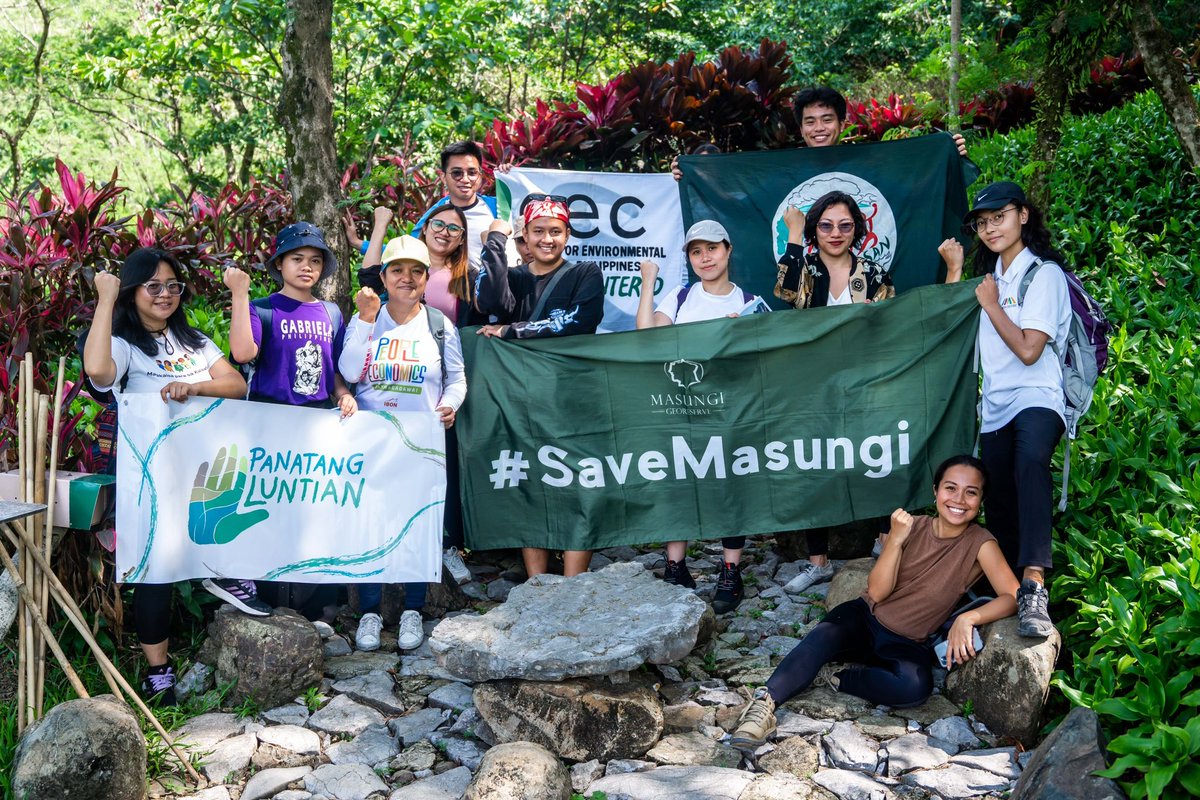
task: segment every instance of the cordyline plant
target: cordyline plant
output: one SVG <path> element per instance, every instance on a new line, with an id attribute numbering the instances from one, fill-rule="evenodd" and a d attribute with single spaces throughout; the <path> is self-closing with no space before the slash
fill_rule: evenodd
<path id="1" fill-rule="evenodd" d="M 410 224 L 415 222 L 428 208 L 442 196 L 443 187 L 431 170 L 425 169 L 412 154 L 414 148 L 410 133 L 401 149 L 376 156 L 366 171 L 357 164 L 350 165 L 343 173 L 340 184 L 343 193 L 347 198 L 347 206 L 356 220 L 360 236 L 368 238 L 373 208 L 383 206 L 391 209 L 398 219 Z"/>

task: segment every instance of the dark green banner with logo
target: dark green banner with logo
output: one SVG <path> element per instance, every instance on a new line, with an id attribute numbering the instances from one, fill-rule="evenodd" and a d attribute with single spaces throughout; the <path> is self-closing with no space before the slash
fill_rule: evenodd
<path id="1" fill-rule="evenodd" d="M 889 514 L 898 506 L 917 508 L 931 501 L 932 471 L 944 457 L 971 450 L 975 437 L 976 376 L 972 368 L 978 307 L 973 282 L 920 288 L 883 303 L 773 313 L 624 333 L 512 342 L 463 333 L 470 388 L 457 422 L 467 546 L 478 549 L 525 546 L 571 549 L 797 530 Z"/>
<path id="2" fill-rule="evenodd" d="M 960 222 L 968 207 L 965 189 L 980 173 L 973 163 L 961 159 L 950 135 L 936 134 L 895 141 L 825 147 L 681 157 L 680 191 L 685 228 L 701 219 L 716 219 L 724 225 L 732 239 L 731 278 L 741 287 L 765 298 L 776 308 L 786 307 L 773 296 L 778 264 L 788 237 L 782 214 L 791 205 L 806 212 L 818 198 L 830 191 L 843 191 L 855 198 L 867 221 L 868 233 L 857 252 L 889 268 L 898 292 L 940 281 L 945 272 L 935 248 L 945 239 L 960 234 Z"/>

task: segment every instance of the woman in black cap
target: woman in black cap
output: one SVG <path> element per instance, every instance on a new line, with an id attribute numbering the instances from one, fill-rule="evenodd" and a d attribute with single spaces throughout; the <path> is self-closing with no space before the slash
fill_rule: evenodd
<path id="1" fill-rule="evenodd" d="M 963 223 L 978 236 L 971 255 L 975 274 L 985 276 L 975 292 L 982 310 L 977 346 L 983 373 L 981 412 L 981 456 L 993 481 L 986 507 L 988 528 L 997 538 L 1008 562 L 1023 577 L 1018 594 L 1019 635 L 1044 638 L 1054 631 L 1048 612 L 1045 571 L 1051 567 L 1052 499 L 1050 459 L 1066 427 L 1062 364 L 1057 354 L 1064 351 L 1072 314 L 1066 278 L 1061 269 L 1062 257 L 1052 246 L 1042 213 L 1028 201 L 1018 184 L 997 181 L 979 191 Z M 950 272 L 961 272 L 964 259 L 962 247 L 948 242 L 939 248 Z"/>
<path id="2" fill-rule="evenodd" d="M 117 394 L 157 392 L 164 401 L 184 402 L 191 396 L 240 399 L 246 395 L 246 382 L 208 337 L 188 324 L 183 306 L 192 294 L 182 279 L 182 269 L 174 257 L 161 249 L 141 248 L 127 256 L 119 277 L 105 271 L 95 277 L 98 300 L 84 349 L 83 367 L 96 389 Z M 175 705 L 175 675 L 168 653 L 170 602 L 173 584 L 138 584 L 134 586 L 133 612 L 136 634 L 150 668 L 142 683 L 142 693 L 164 705 Z M 238 585 L 241 611 L 257 615 L 269 615 L 272 609 L 257 599 L 252 581 L 221 581 Z"/>

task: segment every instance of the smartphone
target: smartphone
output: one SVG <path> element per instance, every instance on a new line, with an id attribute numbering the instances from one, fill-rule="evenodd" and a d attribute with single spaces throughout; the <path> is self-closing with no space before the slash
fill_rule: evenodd
<path id="1" fill-rule="evenodd" d="M 941 640 L 935 647 L 935 651 L 939 664 L 943 669 L 947 669 L 946 656 L 948 645 L 948 640 Z M 977 627 L 973 631 L 973 643 L 976 654 L 982 651 L 983 647 L 983 641 Z"/>

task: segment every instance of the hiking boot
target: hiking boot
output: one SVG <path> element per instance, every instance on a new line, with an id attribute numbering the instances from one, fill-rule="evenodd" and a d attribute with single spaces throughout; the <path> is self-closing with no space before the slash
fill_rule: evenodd
<path id="1" fill-rule="evenodd" d="M 739 565 L 726 561 L 719 575 L 712 604 L 715 613 L 722 614 L 734 610 L 740 603 L 743 598 L 744 591 L 742 578 Z"/>
<path id="2" fill-rule="evenodd" d="M 668 559 L 666 563 L 663 579 L 666 583 L 684 587 L 688 589 L 696 589 L 696 583 L 686 564 L 686 560 L 673 561 Z"/>
<path id="3" fill-rule="evenodd" d="M 402 615 L 400 620 L 398 638 L 398 645 L 401 650 L 412 650 L 418 648 L 424 640 L 424 631 L 420 612 L 413 610 L 405 610 Z"/>
<path id="4" fill-rule="evenodd" d="M 141 691 L 147 703 L 163 707 L 172 707 L 177 705 L 177 700 L 175 692 L 176 676 L 172 665 L 170 663 L 150 668 L 141 682 Z"/>
<path id="5" fill-rule="evenodd" d="M 830 662 L 823 665 L 814 678 L 812 684 L 814 686 L 824 686 L 835 692 L 840 692 L 840 679 L 837 674 L 842 670 L 842 665 Z"/>
<path id="6" fill-rule="evenodd" d="M 1017 593 L 1018 611 L 1018 635 L 1030 638 L 1045 638 L 1050 636 L 1055 630 L 1048 613 L 1048 592 L 1043 585 L 1031 579 L 1024 579 Z"/>
<path id="7" fill-rule="evenodd" d="M 803 592 L 816 584 L 831 580 L 835 571 L 832 565 L 818 566 L 810 561 L 801 566 L 798 575 L 790 581 L 783 587 L 786 592 L 795 594 Z"/>
<path id="8" fill-rule="evenodd" d="M 472 578 L 472 574 L 466 566 L 464 561 L 457 547 L 452 546 L 443 552 L 442 560 L 444 569 L 449 572 L 458 585 L 462 585 L 470 582 Z"/>
<path id="9" fill-rule="evenodd" d="M 754 697 L 744 710 L 739 720 L 738 726 L 731 738 L 730 745 L 740 750 L 751 751 L 764 744 L 769 736 L 776 730 L 775 703 L 765 688 L 759 688 L 755 693 Z"/>
<path id="10" fill-rule="evenodd" d="M 374 651 L 380 647 L 380 639 L 382 627 L 382 617 L 376 613 L 366 613 L 361 617 L 355 636 L 355 648 L 360 651 Z"/>
<path id="11" fill-rule="evenodd" d="M 220 578 L 205 578 L 202 583 L 203 587 L 211 594 L 221 599 L 246 614 L 253 616 L 270 616 L 273 611 L 272 607 L 258 598 L 255 583 L 251 581 Z"/>

